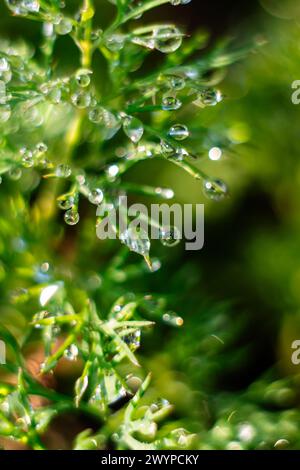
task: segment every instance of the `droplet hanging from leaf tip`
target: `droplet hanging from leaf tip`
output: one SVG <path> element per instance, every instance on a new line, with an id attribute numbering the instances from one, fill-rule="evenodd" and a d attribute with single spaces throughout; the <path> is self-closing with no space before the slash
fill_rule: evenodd
<path id="1" fill-rule="evenodd" d="M 138 119 L 132 116 L 127 116 L 124 118 L 123 125 L 123 129 L 125 133 L 130 139 L 135 144 L 139 142 L 143 136 L 144 130 L 142 122 Z"/>
<path id="2" fill-rule="evenodd" d="M 228 188 L 227 186 L 222 180 L 218 179 L 212 179 L 210 180 L 205 180 L 203 184 L 203 190 L 205 195 L 210 199 L 217 201 L 219 201 L 223 199 L 227 196 L 228 196 Z"/>

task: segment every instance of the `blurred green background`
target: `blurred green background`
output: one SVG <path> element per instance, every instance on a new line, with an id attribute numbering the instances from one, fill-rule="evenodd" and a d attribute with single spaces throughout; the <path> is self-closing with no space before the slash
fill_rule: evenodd
<path id="1" fill-rule="evenodd" d="M 167 294 L 171 305 L 184 319 L 184 326 L 177 330 L 161 327 L 145 339 L 141 352 L 148 368 L 153 371 L 156 390 L 175 404 L 178 419 L 201 435 L 200 448 L 256 447 L 235 435 L 248 432 L 242 426 L 260 424 L 255 432 L 260 435 L 259 441 L 272 448 L 279 439 L 289 439 L 292 448 L 300 448 L 300 434 L 295 423 L 299 420 L 298 408 L 300 403 L 299 378 L 300 366 L 291 364 L 292 342 L 300 337 L 300 107 L 291 103 L 292 82 L 300 78 L 300 7 L 298 1 L 269 0 L 242 2 L 238 0 L 206 1 L 195 0 L 184 8 L 164 7 L 145 17 L 160 21 L 170 17 L 187 27 L 188 32 L 205 29 L 211 33 L 212 41 L 225 36 L 234 37 L 237 43 L 254 38 L 261 44 L 256 52 L 249 53 L 245 60 L 230 68 L 221 89 L 226 98 L 220 106 L 198 111 L 190 131 L 193 145 L 193 128 L 204 127 L 222 130 L 237 145 L 233 154 L 224 152 L 220 161 L 203 160 L 202 168 L 226 181 L 230 189 L 230 199 L 217 203 L 204 199 L 199 183 L 169 164 L 144 162 L 129 173 L 128 180 L 173 187 L 178 203 L 205 203 L 205 247 L 199 252 L 186 252 L 180 246 L 167 253 L 161 251 L 162 268 L 156 273 L 137 282 L 136 289 Z M 39 25 L 10 17 L 1 2 L 0 15 L 0 34 L 14 39 L 26 37 L 35 45 L 40 39 Z M 74 46 L 62 37 L 57 53 L 63 67 L 67 68 L 76 63 Z M 99 27 L 111 19 L 112 9 L 99 0 L 97 12 Z M 86 254 L 84 249 L 76 262 L 80 264 Z M 212 133 L 212 142 L 221 145 Z M 99 61 L 99 79 L 101 79 L 101 65 Z M 235 417 L 228 423 L 233 412 Z"/>

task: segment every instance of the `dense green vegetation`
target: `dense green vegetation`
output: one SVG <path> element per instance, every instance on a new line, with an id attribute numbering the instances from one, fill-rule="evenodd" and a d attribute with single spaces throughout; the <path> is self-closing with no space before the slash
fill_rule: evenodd
<path id="1" fill-rule="evenodd" d="M 58 0 L 6 0 L 1 7 L 0 74 L 0 195 L 0 247 L 1 315 L 0 338 L 7 346 L 7 363 L 0 366 L 0 435 L 3 448 L 64 449 L 248 449 L 299 448 L 299 369 L 291 362 L 292 342 L 299 338 L 299 182 L 297 137 L 300 108 L 291 103 L 291 83 L 299 78 L 299 27 L 297 2 L 290 2 L 283 12 L 276 2 L 261 1 L 264 7 L 236 39 L 211 39 L 203 29 L 191 32 L 164 18 L 193 5 L 187 0 L 132 0 L 67 2 L 66 7 Z M 101 220 L 95 213 L 100 204 L 118 205 L 118 196 L 126 194 L 133 202 L 206 203 L 206 245 L 200 253 L 188 252 L 161 226 L 161 241 L 139 240 L 117 233 L 119 240 L 99 240 L 95 231 Z M 164 20 L 157 21 L 163 8 Z"/>

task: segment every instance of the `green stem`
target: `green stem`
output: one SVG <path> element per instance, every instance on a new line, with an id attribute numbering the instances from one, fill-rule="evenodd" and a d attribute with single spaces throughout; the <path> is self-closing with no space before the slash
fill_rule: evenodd
<path id="1" fill-rule="evenodd" d="M 178 166 L 188 173 L 189 174 L 196 179 L 204 179 L 204 180 L 208 179 L 208 176 L 201 170 L 197 168 L 197 167 L 186 161 L 183 161 L 170 158 L 165 158 L 169 161 Z M 149 126 L 144 125 L 144 129 L 150 134 L 162 140 L 164 140 L 172 145 L 173 145 L 173 140 L 160 133 L 160 132 L 155 130 Z M 187 152 L 191 157 L 198 158 L 188 152 Z"/>
<path id="2" fill-rule="evenodd" d="M 146 3 L 146 4 L 139 6 L 123 16 L 119 14 L 118 14 L 117 18 L 114 22 L 106 31 L 104 35 L 104 39 L 105 38 L 111 34 L 122 25 L 127 22 L 136 17 L 138 17 L 147 11 L 164 4 L 170 3 L 170 0 L 151 0 Z"/>

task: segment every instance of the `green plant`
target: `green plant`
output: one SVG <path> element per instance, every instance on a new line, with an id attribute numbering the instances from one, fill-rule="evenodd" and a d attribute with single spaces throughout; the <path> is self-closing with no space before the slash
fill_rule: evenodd
<path id="1" fill-rule="evenodd" d="M 129 292 L 127 282 L 134 282 L 146 273 L 144 263 L 129 260 L 130 250 L 142 255 L 152 271 L 158 267 L 150 258 L 150 241 L 143 238 L 137 246 L 129 234 L 120 239 L 125 246 L 120 249 L 112 242 L 100 243 L 96 236 L 91 208 L 105 203 L 116 207 L 119 194 L 135 193 L 166 199 L 174 197 L 171 190 L 126 182 L 127 171 L 140 162 L 158 157 L 176 165 L 203 183 L 203 189 L 208 197 L 219 200 L 228 194 L 224 182 L 208 177 L 201 169 L 201 159 L 206 153 L 205 139 L 209 133 L 208 129 L 194 130 L 198 143 L 183 144 L 197 109 L 217 105 L 223 98 L 216 86 L 222 78 L 224 68 L 244 56 L 246 49 L 232 49 L 226 40 L 199 56 L 199 50 L 206 45 L 207 36 L 200 33 L 188 38 L 174 24 L 134 25 L 133 21 L 152 9 L 164 4 L 188 4 L 188 0 L 112 1 L 117 11 L 116 20 L 103 30 L 94 27 L 95 7 L 92 0 L 85 0 L 76 13 L 64 13 L 62 2 L 55 0 L 7 0 L 6 4 L 13 14 L 42 23 L 43 41 L 35 51 L 29 44 L 20 41 L 13 44 L 3 39 L 0 48 L 0 117 L 2 132 L 0 147 L 1 194 L 0 245 L 2 263 L 0 267 L 2 319 L 0 335 L 8 346 L 8 358 L 0 389 L 0 434 L 39 450 L 46 447 L 44 436 L 54 418 L 61 414 L 78 410 L 96 422 L 99 432 L 84 431 L 78 435 L 74 444 L 75 449 L 105 448 L 109 444 L 121 449 L 193 448 L 198 437 L 175 424 L 158 426 L 172 412 L 172 406 L 164 400 L 152 403 L 141 401 L 151 377 L 144 378 L 135 353 L 140 344 L 141 330 L 148 331 L 156 320 L 179 326 L 184 322 L 175 314 L 168 313 L 167 298 Z M 55 61 L 56 43 L 60 36 L 69 36 L 77 47 L 80 61 L 72 72 Z M 61 364 L 74 382 L 74 394 L 67 389 L 60 393 L 52 383 Z M 81 231 L 72 232 L 61 223 L 58 208 L 63 210 L 65 223 L 71 227 L 80 221 Z M 35 345 L 37 369 L 30 367 L 31 346 Z M 96 55 L 101 61 L 101 78 L 93 60 Z M 151 68 L 146 60 L 153 51 L 157 53 Z M 100 245 L 103 253 L 101 270 L 97 255 Z M 231 144 L 220 132 L 223 148 Z"/>

